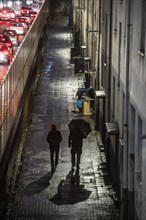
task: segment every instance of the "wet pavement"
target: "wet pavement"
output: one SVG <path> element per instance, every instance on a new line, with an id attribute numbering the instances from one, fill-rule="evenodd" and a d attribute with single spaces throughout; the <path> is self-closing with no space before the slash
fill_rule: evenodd
<path id="1" fill-rule="evenodd" d="M 13 196 L 9 203 L 7 214 L 5 219 L 30 220 L 99 220 L 117 220 L 117 211 L 112 196 L 113 191 L 108 173 L 105 167 L 105 157 L 99 146 L 100 142 L 100 135 L 98 131 L 94 130 L 94 120 L 89 116 L 84 116 L 74 113 L 74 107 L 75 95 L 78 89 L 84 86 L 84 77 L 82 73 L 78 74 L 74 74 L 74 65 L 70 63 L 70 48 L 73 47 L 72 42 L 72 34 L 67 24 L 67 19 L 60 15 L 50 24 L 42 62 L 42 68 L 35 93 L 33 94 L 32 101 L 33 107 L 30 122 L 24 147 L 23 159 L 15 189 L 14 188 Z M 68 137 L 69 133 L 68 124 L 72 119 L 81 117 L 88 121 L 91 125 L 92 130 L 88 136 L 84 141 L 80 172 L 73 177 L 74 174 L 71 172 L 70 151 L 68 147 Z M 51 175 L 50 153 L 48 145 L 46 140 L 48 131 L 52 123 L 55 123 L 62 133 L 63 140 L 61 143 L 59 158 L 59 163 L 53 175 Z"/>

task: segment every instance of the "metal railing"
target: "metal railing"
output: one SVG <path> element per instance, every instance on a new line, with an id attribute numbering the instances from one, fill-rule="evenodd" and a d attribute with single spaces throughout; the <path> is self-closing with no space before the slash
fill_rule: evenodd
<path id="1" fill-rule="evenodd" d="M 1 162 L 11 130 L 14 123 L 19 105 L 25 88 L 25 86 L 29 77 L 30 70 L 36 53 L 44 26 L 49 15 L 48 13 L 49 11 L 49 1 L 45 1 L 43 5 L 41 7 L 37 17 L 36 18 L 30 28 L 22 43 L 17 52 L 13 60 L 6 73 L 4 80 L 1 82 L 0 87 L 0 162 Z"/>

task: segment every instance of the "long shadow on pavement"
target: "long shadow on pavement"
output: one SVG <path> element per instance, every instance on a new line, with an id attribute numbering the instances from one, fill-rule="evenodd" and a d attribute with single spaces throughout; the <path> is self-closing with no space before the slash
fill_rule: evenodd
<path id="1" fill-rule="evenodd" d="M 75 179 L 80 179 L 79 172 L 78 175 L 75 173 L 74 177 L 72 171 L 71 171 L 67 174 L 66 179 L 61 180 L 58 186 L 58 193 L 51 198 L 50 201 L 55 204 L 58 205 L 70 204 L 71 205 L 76 203 L 81 202 L 88 199 L 91 193 L 92 192 L 84 188 L 85 187 L 83 184 L 79 184 L 81 183 L 75 181 Z"/>
<path id="2" fill-rule="evenodd" d="M 39 193 L 49 186 L 50 184 L 50 182 L 49 182 L 51 179 L 53 175 L 52 172 L 47 173 L 45 176 L 44 176 L 40 178 L 40 179 L 36 181 L 31 183 L 28 185 L 27 186 L 24 191 L 24 194 L 27 195 L 31 195 Z"/>

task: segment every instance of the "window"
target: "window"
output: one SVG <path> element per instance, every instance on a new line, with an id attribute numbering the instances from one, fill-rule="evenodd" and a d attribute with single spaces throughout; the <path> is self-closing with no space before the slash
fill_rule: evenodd
<path id="1" fill-rule="evenodd" d="M 85 0 L 82 0 L 81 3 L 81 7 L 84 8 L 85 8 Z"/>
<path id="2" fill-rule="evenodd" d="M 144 52 L 145 44 L 145 27 L 144 29 L 145 25 L 145 17 L 146 5 L 146 1 L 144 0 L 142 2 L 142 7 L 141 12 L 142 10 L 141 25 L 141 30 L 140 43 L 140 47 L 139 51 L 138 51 L 141 56 L 144 56 L 145 50 Z"/>
<path id="3" fill-rule="evenodd" d="M 115 77 L 113 75 L 113 98 L 112 96 L 113 102 L 113 120 L 115 116 Z"/>
<path id="4" fill-rule="evenodd" d="M 104 23 L 104 19 L 105 11 L 105 1 L 101 1 L 101 19 L 102 23 Z"/>
<path id="5" fill-rule="evenodd" d="M 118 53 L 118 86 L 120 86 L 120 76 L 121 74 L 120 75 L 121 71 L 121 52 L 122 46 L 121 48 L 122 40 L 121 42 L 122 36 L 122 24 L 120 21 L 119 26 L 119 38 Z"/>
<path id="6" fill-rule="evenodd" d="M 129 133 L 129 140 L 130 142 L 129 147 L 130 157 L 132 162 L 135 163 L 135 125 L 136 127 L 135 123 L 136 125 L 135 114 L 135 110 L 133 106 L 131 104 L 130 118 Z"/>
<path id="7" fill-rule="evenodd" d="M 124 122 L 125 118 L 124 120 L 125 107 L 125 95 L 123 91 L 123 95 L 122 106 L 122 137 L 124 137 Z"/>
<path id="8" fill-rule="evenodd" d="M 117 7 L 118 9 L 118 4 L 117 3 L 119 2 L 115 1 L 114 2 L 114 32 L 117 33 L 117 14 L 118 10 Z"/>
<path id="9" fill-rule="evenodd" d="M 140 117 L 138 117 L 138 133 L 136 149 L 136 157 L 137 157 L 136 161 L 137 161 L 136 165 L 136 169 L 138 174 L 139 182 L 141 181 L 141 177 L 142 161 L 142 138 L 141 140 L 142 132 L 142 121 Z"/>

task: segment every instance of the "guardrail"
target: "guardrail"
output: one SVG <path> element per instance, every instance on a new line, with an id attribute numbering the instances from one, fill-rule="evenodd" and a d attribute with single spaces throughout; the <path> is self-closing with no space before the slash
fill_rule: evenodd
<path id="1" fill-rule="evenodd" d="M 7 71 L 6 75 L 3 81 L 1 82 L 0 87 L 0 162 L 1 162 L 6 146 L 12 127 L 15 121 L 19 105 L 23 94 L 25 89 L 26 84 L 28 80 L 30 72 L 35 56 L 43 30 L 49 15 L 49 2 L 50 1 L 46 0 L 41 7 L 37 17 L 36 18 L 30 28 L 30 29 L 24 39 Z"/>

